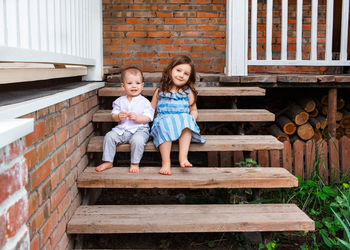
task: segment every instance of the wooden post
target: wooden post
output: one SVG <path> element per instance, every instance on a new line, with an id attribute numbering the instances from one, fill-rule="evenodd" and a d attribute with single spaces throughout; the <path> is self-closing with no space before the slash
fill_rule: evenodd
<path id="1" fill-rule="evenodd" d="M 336 134 L 336 121 L 337 103 L 337 89 L 335 88 L 330 88 L 328 94 L 328 129 L 329 135 L 335 138 Z"/>

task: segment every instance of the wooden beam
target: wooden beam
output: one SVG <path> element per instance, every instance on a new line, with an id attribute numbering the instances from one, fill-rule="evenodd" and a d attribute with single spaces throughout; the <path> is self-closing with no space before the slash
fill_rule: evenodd
<path id="1" fill-rule="evenodd" d="M 165 205 L 127 205 L 81 206 L 78 208 L 67 226 L 67 234 L 74 234 L 139 233 L 161 233 L 194 232 L 244 232 L 267 231 L 313 231 L 315 226 L 313 221 L 301 210 L 294 204 L 215 204 L 208 205 L 204 204 L 198 205 Z"/>
<path id="2" fill-rule="evenodd" d="M 159 174 L 160 167 L 141 167 L 139 173 L 135 174 L 129 173 L 129 168 L 125 167 L 114 167 L 102 172 L 96 172 L 95 167 L 88 167 L 78 176 L 78 187 L 81 188 L 283 188 L 298 187 L 298 179 L 285 169 L 279 167 L 275 168 L 249 168 L 231 167 L 227 168 L 199 167 L 186 168 L 172 167 L 173 176 L 167 176 Z"/>
<path id="3" fill-rule="evenodd" d="M 328 131 L 331 137 L 332 136 L 334 139 L 336 136 L 336 121 L 337 103 L 337 89 L 335 88 L 330 88 L 328 94 Z"/>

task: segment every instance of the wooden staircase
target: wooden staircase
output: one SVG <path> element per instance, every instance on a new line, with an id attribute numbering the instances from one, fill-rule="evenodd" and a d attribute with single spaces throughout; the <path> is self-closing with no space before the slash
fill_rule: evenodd
<path id="1" fill-rule="evenodd" d="M 314 231 L 314 222 L 294 204 L 245 204 L 225 205 L 221 204 L 207 205 L 160 205 L 83 205 L 79 207 L 68 224 L 66 231 L 70 234 L 152 233 L 179 232 L 247 232 L 276 231 Z M 128 168 L 117 167 L 101 172 L 96 172 L 93 167 L 87 167 L 78 178 L 78 188 L 211 188 L 289 188 L 298 186 L 297 178 L 283 168 L 241 168 L 235 167 L 225 168 L 195 167 L 183 169 L 176 167 L 172 168 L 173 176 L 158 175 L 159 167 L 141 167 L 138 174 L 128 174 Z M 270 149 L 283 149 L 283 144 L 274 137 L 267 135 L 204 135 L 205 144 L 191 144 L 190 151 L 203 151 L 207 152 L 222 151 L 248 151 Z M 253 110 L 235 109 L 199 109 L 198 122 L 261 122 L 274 121 L 275 115 L 266 110 L 257 109 Z M 197 87 L 199 96 L 265 96 L 265 90 L 257 87 Z M 103 136 L 96 136 L 91 139 L 88 145 L 88 152 L 102 152 Z M 93 121 L 97 123 L 111 123 L 110 110 L 98 110 L 93 117 Z M 106 87 L 99 90 L 99 96 L 103 97 L 112 96 L 119 96 L 123 94 L 122 89 L 117 87 Z M 130 145 L 121 145 L 117 147 L 117 152 L 130 152 Z M 148 142 L 145 148 L 145 152 L 157 152 L 152 142 Z M 143 92 L 143 96 L 152 96 L 154 89 L 145 87 Z M 174 143 L 172 150 L 177 152 L 178 146 Z"/>

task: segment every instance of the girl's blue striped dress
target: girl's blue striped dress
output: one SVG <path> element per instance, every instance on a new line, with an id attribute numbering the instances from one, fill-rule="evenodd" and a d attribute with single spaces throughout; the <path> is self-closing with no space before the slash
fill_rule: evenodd
<path id="1" fill-rule="evenodd" d="M 185 91 L 181 90 L 177 92 L 172 93 L 166 92 L 167 93 L 159 92 L 157 107 L 157 115 L 153 122 L 153 125 L 150 134 L 153 138 L 154 145 L 157 147 L 164 142 L 169 141 L 174 141 L 178 139 L 182 133 L 183 129 L 188 128 L 192 130 L 192 142 L 205 143 L 205 140 L 201 138 L 200 134 L 200 130 L 193 117 L 188 113 L 190 112 L 189 105 L 189 98 L 190 88 Z"/>

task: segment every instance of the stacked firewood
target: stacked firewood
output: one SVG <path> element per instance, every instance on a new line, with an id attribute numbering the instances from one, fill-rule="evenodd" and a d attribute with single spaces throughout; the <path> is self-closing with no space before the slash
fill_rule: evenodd
<path id="1" fill-rule="evenodd" d="M 327 119 L 328 115 L 328 96 L 326 95 L 319 99 L 303 98 L 299 99 L 296 103 L 292 103 L 278 114 L 277 113 L 276 123 L 269 128 L 269 132 L 281 141 L 294 141 L 298 139 L 304 140 L 304 141 L 312 139 L 318 140 L 321 138 L 328 138 L 328 123 Z M 345 135 L 350 136 L 350 105 L 345 103 L 344 99 L 340 98 L 337 100 L 336 127 L 336 138 L 338 139 Z"/>

